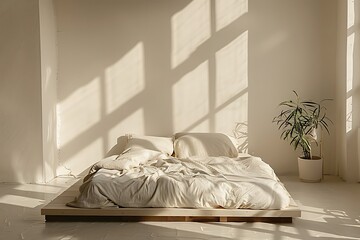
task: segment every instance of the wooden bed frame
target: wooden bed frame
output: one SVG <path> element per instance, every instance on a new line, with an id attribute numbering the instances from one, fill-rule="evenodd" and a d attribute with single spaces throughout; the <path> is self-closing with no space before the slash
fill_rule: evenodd
<path id="1" fill-rule="evenodd" d="M 124 222 L 155 221 L 180 221 L 221 222 L 263 222 L 286 223 L 291 223 L 293 217 L 301 217 L 301 212 L 299 208 L 291 198 L 291 204 L 288 208 L 280 210 L 261 210 L 239 209 L 196 209 L 174 208 L 115 208 L 93 209 L 67 207 L 65 204 L 73 200 L 79 193 L 79 187 L 82 183 L 82 178 L 41 209 L 41 214 L 44 215 L 47 222 L 60 221 L 120 221 Z"/>

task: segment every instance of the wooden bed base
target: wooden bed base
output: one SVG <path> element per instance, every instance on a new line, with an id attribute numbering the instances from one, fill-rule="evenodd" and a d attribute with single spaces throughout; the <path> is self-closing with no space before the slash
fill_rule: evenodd
<path id="1" fill-rule="evenodd" d="M 301 211 L 292 199 L 291 205 L 288 208 L 280 210 L 261 210 L 239 209 L 196 209 L 174 208 L 114 208 L 94 209 L 76 208 L 68 207 L 64 204 L 73 200 L 79 194 L 78 189 L 82 182 L 82 178 L 73 185 L 41 209 L 41 214 L 44 215 L 47 222 L 62 221 L 117 221 L 128 222 L 151 221 L 166 221 L 177 222 L 175 221 L 196 222 L 262 222 L 285 223 L 291 223 L 293 217 L 301 217 Z"/>
<path id="2" fill-rule="evenodd" d="M 46 215 L 45 218 L 46 222 L 142 222 L 146 221 L 159 222 L 159 221 L 164 222 L 256 222 L 279 223 L 292 223 L 292 217 L 189 217 L 167 216 L 143 216 L 139 217 L 131 216 L 76 216 L 54 215 Z"/>

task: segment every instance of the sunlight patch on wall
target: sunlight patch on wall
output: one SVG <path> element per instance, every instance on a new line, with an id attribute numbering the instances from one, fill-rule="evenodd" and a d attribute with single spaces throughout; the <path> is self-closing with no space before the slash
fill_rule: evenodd
<path id="1" fill-rule="evenodd" d="M 355 1 L 353 0 L 348 0 L 347 3 L 347 27 L 348 29 L 352 27 L 353 25 L 354 27 L 355 21 Z"/>
<path id="2" fill-rule="evenodd" d="M 92 126 L 100 121 L 101 115 L 100 78 L 98 77 L 91 81 L 87 84 L 73 92 L 68 98 L 59 103 L 58 111 L 59 111 L 58 115 L 60 116 L 60 124 L 61 132 L 59 133 L 60 147 L 64 145 L 73 139 L 80 134 L 91 128 Z"/>
<path id="3" fill-rule="evenodd" d="M 346 133 L 350 132 L 352 129 L 352 120 L 353 122 L 352 113 L 352 105 L 353 101 L 352 100 L 352 96 L 351 96 L 347 98 L 346 103 Z"/>
<path id="4" fill-rule="evenodd" d="M 182 77 L 179 81 L 174 84 L 172 89 L 173 103 L 174 128 L 175 132 L 182 131 L 187 128 L 200 119 L 209 113 L 209 90 L 208 61 L 205 61 L 196 68 Z"/>
<path id="5" fill-rule="evenodd" d="M 0 204 L 5 204 L 23 207 L 30 208 L 36 208 L 36 207 L 41 205 L 44 201 L 40 199 L 33 198 L 20 196 L 18 195 L 3 195 L 5 196 L 0 196 Z"/>
<path id="6" fill-rule="evenodd" d="M 225 133 L 233 136 L 233 132 L 235 127 L 235 122 L 240 122 L 246 124 L 248 120 L 248 94 L 246 91 L 245 93 L 235 100 L 226 106 L 225 106 L 218 111 L 217 112 L 215 118 L 215 131 Z M 242 131 L 247 132 L 247 125 L 245 125 L 245 130 L 243 127 Z M 248 140 L 244 138 L 243 137 L 242 141 Z"/>
<path id="7" fill-rule="evenodd" d="M 226 46 L 220 50 L 216 54 L 216 107 L 217 107 L 224 103 L 232 97 L 247 88 L 248 84 L 248 32 L 246 31 Z"/>
<path id="8" fill-rule="evenodd" d="M 144 69 L 144 47 L 142 42 L 138 42 L 126 55 L 124 55 L 121 59 L 111 66 L 105 70 L 106 98 L 106 113 L 108 114 L 112 112 L 128 101 L 130 99 L 139 93 L 145 88 Z"/>
<path id="9" fill-rule="evenodd" d="M 351 92 L 353 88 L 354 72 L 354 51 L 355 37 L 355 33 L 351 33 L 347 38 L 347 49 L 346 70 L 346 91 L 348 96 L 346 102 L 346 133 L 350 132 L 352 130 L 353 116 L 352 111 L 353 113 L 353 100 Z"/>
<path id="10" fill-rule="evenodd" d="M 347 37 L 347 54 L 346 73 L 346 90 L 347 92 L 351 91 L 353 87 L 354 71 L 354 49 L 355 37 L 355 33 L 353 33 Z"/>
<path id="11" fill-rule="evenodd" d="M 145 134 L 144 117 L 144 112 L 143 108 L 140 108 L 124 119 L 122 120 L 116 125 L 112 128 L 110 130 L 108 134 L 108 143 L 107 150 L 113 146 L 117 143 L 117 138 L 126 134 L 134 134 L 143 135 Z"/>
<path id="12" fill-rule="evenodd" d="M 57 169 L 56 173 L 58 176 L 61 175 L 67 175 L 72 174 L 77 175 L 96 162 L 102 159 L 104 155 L 103 148 L 103 141 L 101 138 L 97 138 L 85 147 L 80 150 L 80 151 L 73 155 L 69 158 L 62 161 Z"/>
<path id="13" fill-rule="evenodd" d="M 210 0 L 193 0 L 183 9 L 177 13 L 173 15 L 171 20 L 172 38 L 172 46 L 171 65 L 173 69 L 182 63 L 203 43 L 210 38 L 211 33 L 210 20 Z"/>
<path id="14" fill-rule="evenodd" d="M 216 31 L 218 31 L 227 26 L 240 17 L 244 14 L 248 12 L 248 0 L 216 0 L 215 2 L 216 14 Z"/>

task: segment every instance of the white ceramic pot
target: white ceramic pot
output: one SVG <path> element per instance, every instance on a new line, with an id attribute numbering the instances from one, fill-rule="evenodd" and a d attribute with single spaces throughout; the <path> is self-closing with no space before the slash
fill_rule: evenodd
<path id="1" fill-rule="evenodd" d="M 301 181 L 306 182 L 320 182 L 322 179 L 322 165 L 323 161 L 322 158 L 313 156 L 314 159 L 305 159 L 298 157 L 299 177 Z"/>

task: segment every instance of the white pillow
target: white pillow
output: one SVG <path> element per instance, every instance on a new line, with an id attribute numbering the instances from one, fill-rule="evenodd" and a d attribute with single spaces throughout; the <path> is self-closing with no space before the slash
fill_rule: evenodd
<path id="1" fill-rule="evenodd" d="M 146 149 L 156 151 L 167 154 L 167 155 L 171 156 L 174 150 L 173 147 L 173 142 L 172 138 L 166 137 L 146 136 L 142 136 L 132 135 L 134 136 L 129 136 L 128 142 L 125 149 L 131 149 L 135 148 Z"/>
<path id="2" fill-rule="evenodd" d="M 227 135 L 219 133 L 176 133 L 175 136 L 174 149 L 175 153 L 175 157 L 180 158 L 186 158 L 194 156 L 205 157 L 209 156 L 213 157 L 224 156 L 233 158 L 238 156 L 238 152 L 236 148 L 233 143 Z"/>

